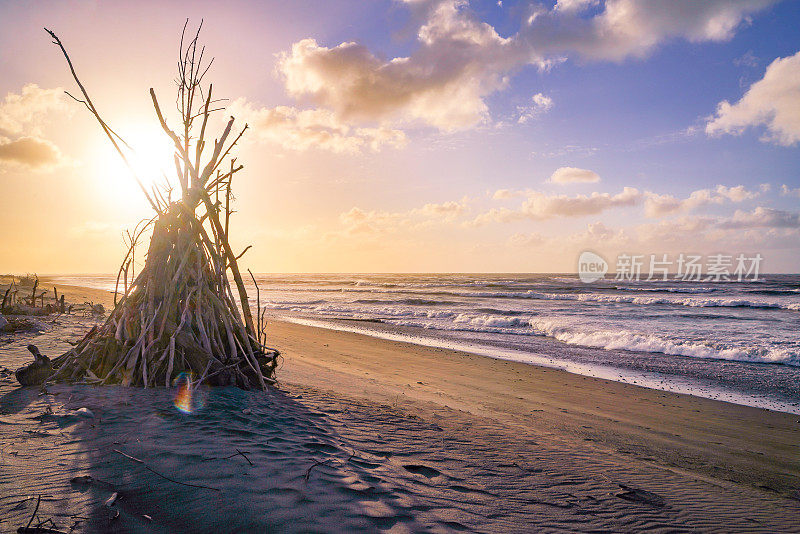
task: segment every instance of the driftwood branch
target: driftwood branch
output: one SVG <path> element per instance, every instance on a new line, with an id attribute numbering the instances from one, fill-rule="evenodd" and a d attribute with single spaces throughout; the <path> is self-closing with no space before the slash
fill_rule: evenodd
<path id="1" fill-rule="evenodd" d="M 37 501 L 33 514 L 32 514 L 30 519 L 25 528 L 26 529 L 28 529 L 33 521 L 38 511 L 40 504 L 41 499 L 41 495 L 39 495 L 37 499 Z"/>
<path id="2" fill-rule="evenodd" d="M 36 306 L 35 300 L 36 302 L 36 291 L 39 284 L 39 280 L 37 275 L 36 277 L 33 286 L 31 295 L 30 300 L 30 304 L 31 308 Z"/>
<path id="3" fill-rule="evenodd" d="M 150 196 L 147 190 L 126 156 L 118 144 L 118 140 L 123 143 L 126 147 L 130 148 L 128 144 L 117 134 L 108 125 L 98 112 L 82 83 L 78 77 L 72 62 L 66 50 L 61 41 L 54 32 L 46 28 L 43 29 L 53 38 L 53 43 L 59 47 L 65 58 L 73 78 L 80 89 L 85 100 L 81 101 L 96 119 L 112 144 L 128 168 L 153 209 L 158 212 L 159 208 Z"/>

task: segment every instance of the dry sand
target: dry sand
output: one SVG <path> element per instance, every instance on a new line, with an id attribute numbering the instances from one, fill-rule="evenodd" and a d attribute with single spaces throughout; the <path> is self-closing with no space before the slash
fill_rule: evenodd
<path id="1" fill-rule="evenodd" d="M 58 385 L 41 395 L 35 388 L 18 388 L 10 377 L 0 381 L 0 532 L 26 525 L 40 494 L 39 520 L 51 518 L 62 530 L 140 532 L 348 531 L 621 532 L 637 531 L 800 532 L 800 417 L 575 375 L 562 371 L 277 321 L 270 324 L 270 342 L 284 353 L 279 387 L 266 393 L 223 389 L 202 392 L 206 405 L 191 415 L 178 414 L 171 402 L 174 391 Z M 64 317 L 41 334 L 24 334 L 0 341 L 0 364 L 12 368 L 30 358 L 23 347 L 32 340 L 49 356 L 60 354 L 92 324 L 92 318 Z M 59 286 L 69 300 L 109 301 L 107 293 Z M 114 450 L 142 459 L 147 466 L 177 481 L 216 488 L 195 488 L 167 481 Z M 89 474 L 97 481 L 91 485 L 70 484 L 71 477 Z M 120 496 L 110 511 L 102 503 L 115 491 Z M 88 407 L 95 417 L 81 417 L 73 409 Z"/>

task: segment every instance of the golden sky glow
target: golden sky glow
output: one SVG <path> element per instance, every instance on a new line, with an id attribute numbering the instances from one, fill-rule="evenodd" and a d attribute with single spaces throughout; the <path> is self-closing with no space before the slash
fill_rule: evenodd
<path id="1" fill-rule="evenodd" d="M 75 89 L 65 64 L 41 27 L 50 27 L 62 38 L 99 110 L 136 150 L 136 166 L 146 181 L 174 174 L 170 144 L 159 128 L 147 93 L 150 86 L 171 106 L 178 37 L 186 16 L 204 20 L 203 39 L 215 61 L 208 79 L 240 122 L 251 126 L 236 155 L 246 169 L 235 178 L 236 209 L 231 236 L 237 249 L 253 244 L 243 263 L 258 272 L 533 272 L 574 271 L 578 252 L 588 248 L 602 253 L 761 252 L 767 271 L 795 271 L 800 257 L 800 153 L 800 55 L 790 2 L 716 0 L 687 6 L 684 12 L 661 12 L 638 0 L 591 2 L 550 2 L 531 20 L 528 3 L 430 1 L 312 2 L 291 3 L 119 3 L 75 2 L 0 3 L 0 272 L 115 272 L 122 255 L 122 232 L 152 215 L 144 198 L 86 110 L 62 94 Z M 212 131 L 218 131 L 226 116 L 220 113 Z"/>

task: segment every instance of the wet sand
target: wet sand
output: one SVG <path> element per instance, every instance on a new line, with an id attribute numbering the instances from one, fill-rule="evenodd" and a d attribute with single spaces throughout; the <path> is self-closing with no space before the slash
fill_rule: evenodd
<path id="1" fill-rule="evenodd" d="M 0 380 L 0 532 L 26 525 L 40 494 L 40 519 L 51 517 L 61 530 L 138 532 L 203 531 L 471 531 L 496 532 L 555 531 L 651 531 L 800 532 L 800 424 L 798 416 L 658 391 L 519 363 L 275 321 L 269 326 L 270 342 L 284 353 L 279 387 L 266 393 L 219 389 L 203 392 L 204 406 L 190 415 L 180 414 L 171 403 L 175 391 L 54 385 L 43 396 L 34 388 L 19 389 L 10 377 Z M 23 347 L 33 339 L 46 355 L 60 354 L 91 325 L 92 318 L 61 318 L 44 333 L 19 335 L 10 343 L 0 342 L 0 365 L 12 368 L 30 358 Z M 108 299 L 108 295 L 93 290 L 58 287 L 75 301 Z M 168 481 L 119 453 L 126 453 L 176 481 L 214 488 L 196 488 Z M 87 474 L 100 481 L 89 485 L 70 484 L 71 477 Z M 120 496 L 110 512 L 102 503 L 115 491 Z M 89 407 L 94 418 L 79 417 L 74 408 Z"/>

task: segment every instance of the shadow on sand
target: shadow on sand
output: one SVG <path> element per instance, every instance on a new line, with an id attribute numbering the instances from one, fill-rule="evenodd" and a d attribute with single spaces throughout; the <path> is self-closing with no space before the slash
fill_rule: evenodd
<path id="1" fill-rule="evenodd" d="M 175 388 L 148 389 L 57 385 L 49 388 L 49 394 L 39 397 L 38 388 L 14 388 L 0 396 L 4 414 L 39 424 L 26 450 L 37 468 L 23 469 L 30 476 L 39 477 L 43 487 L 28 483 L 27 494 L 43 494 L 39 519 L 51 517 L 64 532 L 77 523 L 76 532 L 262 532 L 367 531 L 386 530 L 400 524 L 411 530 L 448 530 L 447 523 L 417 522 L 416 506 L 372 471 L 374 458 L 348 447 L 327 422 L 328 414 L 279 389 L 247 392 L 234 388 L 213 388 L 195 393 L 193 413 L 183 413 L 174 407 Z M 36 500 L 30 499 L 16 513 L 16 521 L 3 526 L 24 526 Z M 115 492 L 118 496 L 111 508 L 103 505 Z M 75 408 L 86 407 L 92 414 L 76 414 Z M 46 413 L 46 402 L 55 407 L 53 415 Z M 70 479 L 88 475 L 91 483 Z"/>

